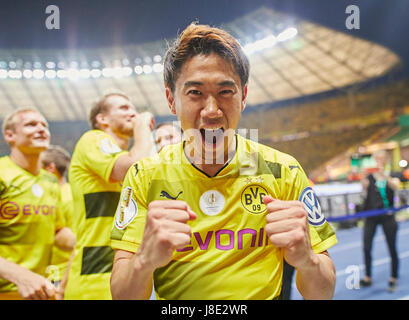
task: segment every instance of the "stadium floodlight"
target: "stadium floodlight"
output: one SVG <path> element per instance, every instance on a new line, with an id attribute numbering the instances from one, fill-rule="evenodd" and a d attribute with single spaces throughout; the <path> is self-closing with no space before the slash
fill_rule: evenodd
<path id="1" fill-rule="evenodd" d="M 44 76 L 44 71 L 41 69 L 34 69 L 33 72 L 33 77 L 36 79 L 42 79 Z"/>
<path id="2" fill-rule="evenodd" d="M 298 30 L 297 29 L 293 27 L 289 27 L 283 31 L 277 36 L 277 40 L 281 42 L 289 40 L 296 36 L 298 34 Z"/>
<path id="3" fill-rule="evenodd" d="M 130 67 L 124 67 L 123 66 L 122 71 L 123 76 L 128 76 L 132 75 L 133 71 L 134 70 Z"/>
<path id="4" fill-rule="evenodd" d="M 51 70 L 46 70 L 45 73 L 46 78 L 50 79 L 54 79 L 57 75 L 57 72 L 54 70 L 53 70 L 49 69 Z"/>
<path id="5" fill-rule="evenodd" d="M 295 37 L 298 33 L 297 29 L 294 27 L 289 27 L 280 33 L 278 36 L 270 35 L 254 42 L 247 43 L 243 48 L 246 54 L 250 55 L 251 54 L 274 46 L 277 42 L 281 42 L 289 40 Z"/>
<path id="6" fill-rule="evenodd" d="M 23 74 L 24 78 L 29 79 L 31 79 L 33 75 L 33 74 L 32 70 L 28 69 L 25 69 L 23 72 Z"/>
<path id="7" fill-rule="evenodd" d="M 93 69 L 90 72 L 90 74 L 92 78 L 98 78 L 102 75 L 102 71 L 99 69 L 95 69 L 97 68 Z"/>
<path id="8" fill-rule="evenodd" d="M 12 69 L 14 70 L 9 70 L 8 73 L 9 78 L 16 79 L 21 79 L 22 75 L 22 72 L 20 70 L 16 70 Z"/>
<path id="9" fill-rule="evenodd" d="M 45 62 L 47 63 L 45 64 L 47 68 L 52 69 L 54 69 L 56 65 L 54 62 L 51 61 L 47 61 L 49 62 Z"/>
<path id="10" fill-rule="evenodd" d="M 158 63 L 155 63 L 152 67 L 152 68 L 154 72 L 158 73 L 162 72 L 164 68 L 162 64 Z"/>
<path id="11" fill-rule="evenodd" d="M 78 79 L 80 75 L 79 70 L 72 68 L 71 68 L 67 70 L 67 78 L 73 81 L 79 80 Z"/>
<path id="12" fill-rule="evenodd" d="M 57 76 L 58 78 L 63 79 L 67 77 L 67 73 L 66 70 L 62 69 L 61 69 L 57 71 Z"/>
<path id="13" fill-rule="evenodd" d="M 0 79 L 6 79 L 8 75 L 8 74 L 7 70 L 3 69 L 0 69 Z"/>
<path id="14" fill-rule="evenodd" d="M 143 69 L 142 66 L 138 65 L 136 66 L 135 66 L 134 70 L 137 75 L 138 73 L 138 75 L 143 73 Z"/>
<path id="15" fill-rule="evenodd" d="M 246 44 L 243 49 L 244 50 L 246 54 L 251 54 L 251 53 L 263 50 L 267 48 L 273 47 L 277 42 L 277 38 L 274 35 L 270 35 L 262 39 L 256 41 L 252 43 Z"/>
<path id="16" fill-rule="evenodd" d="M 103 67 L 102 72 L 103 77 L 112 77 L 114 74 L 114 70 L 111 68 L 104 68 Z"/>
<path id="17" fill-rule="evenodd" d="M 84 69 L 80 69 L 79 73 L 81 78 L 86 79 L 88 79 L 90 77 L 91 73 L 89 69 L 83 68 Z"/>
<path id="18" fill-rule="evenodd" d="M 112 76 L 116 78 L 120 78 L 123 77 L 123 71 L 121 67 L 116 67 L 111 70 L 113 70 L 112 72 Z"/>
<path id="19" fill-rule="evenodd" d="M 143 71 L 145 74 L 149 74 L 152 73 L 152 67 L 149 65 L 144 65 L 143 67 Z"/>
<path id="20" fill-rule="evenodd" d="M 161 55 L 156 55 L 153 57 L 153 61 L 157 63 L 161 62 L 162 58 Z"/>
<path id="21" fill-rule="evenodd" d="M 102 65 L 101 64 L 99 61 L 95 60 L 93 62 L 92 60 L 91 66 L 94 68 L 98 68 Z"/>

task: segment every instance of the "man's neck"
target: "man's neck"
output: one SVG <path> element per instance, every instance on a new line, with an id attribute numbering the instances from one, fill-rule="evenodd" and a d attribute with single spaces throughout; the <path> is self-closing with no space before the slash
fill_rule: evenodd
<path id="1" fill-rule="evenodd" d="M 34 175 L 36 175 L 39 173 L 40 169 L 39 156 L 41 155 L 38 153 L 30 154 L 26 154 L 22 153 L 19 149 L 12 148 L 10 155 L 11 160 L 17 164 L 18 166 Z"/>
<path id="2" fill-rule="evenodd" d="M 205 159 L 200 158 L 200 159 L 194 158 L 196 157 L 191 157 L 187 154 L 185 149 L 185 154 L 188 159 L 195 167 L 199 169 L 203 172 L 210 177 L 212 177 L 216 175 L 234 156 L 236 152 L 237 144 L 236 140 L 234 140 L 234 144 L 233 142 L 229 147 L 229 151 L 225 154 L 224 155 L 222 160 L 213 158 L 213 163 L 209 164 L 207 164 Z M 237 137 L 234 138 L 237 139 Z"/>
<path id="3" fill-rule="evenodd" d="M 110 128 L 106 128 L 105 130 L 102 130 L 112 136 L 116 142 L 119 147 L 123 150 L 128 150 L 130 138 L 128 137 L 123 137 L 119 136 L 113 132 Z"/>

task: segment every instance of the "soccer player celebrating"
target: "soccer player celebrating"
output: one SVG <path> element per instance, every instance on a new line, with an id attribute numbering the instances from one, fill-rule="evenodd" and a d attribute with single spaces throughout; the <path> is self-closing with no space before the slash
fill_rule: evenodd
<path id="1" fill-rule="evenodd" d="M 55 298 L 56 289 L 46 277 L 46 268 L 50 261 L 53 244 L 66 251 L 73 250 L 75 243 L 75 235 L 67 228 L 59 207 L 61 198 L 59 183 L 55 177 L 41 168 L 39 158 L 42 151 L 46 150 L 49 144 L 50 136 L 47 120 L 33 108 L 24 108 L 14 112 L 3 121 L 3 135 L 11 150 L 10 156 L 0 157 L 0 299 L 50 299 Z"/>
<path id="2" fill-rule="evenodd" d="M 111 299 L 109 280 L 113 261 L 113 251 L 110 246 L 110 233 L 113 219 L 121 190 L 121 183 L 128 169 L 135 161 L 156 153 L 154 141 L 151 131 L 154 125 L 153 116 L 149 113 L 138 114 L 130 100 L 126 95 L 120 92 L 113 92 L 105 95 L 95 103 L 90 112 L 89 119 L 92 129 L 81 136 L 74 150 L 69 171 L 69 179 L 73 193 L 74 207 L 74 214 L 73 223 L 78 239 L 69 271 L 64 299 Z M 131 137 L 134 141 L 131 148 L 127 152 Z"/>
<path id="3" fill-rule="evenodd" d="M 318 202 L 300 165 L 293 157 L 235 134 L 245 104 L 248 90 L 249 63 L 239 43 L 224 30 L 203 25 L 190 24 L 168 50 L 164 60 L 164 77 L 167 101 L 171 112 L 177 115 L 184 133 L 184 142 L 164 148 L 157 157 L 142 160 L 130 168 L 125 179 L 111 235 L 111 245 L 116 250 L 111 280 L 112 297 L 116 299 L 148 299 L 154 282 L 157 299 L 280 299 L 283 259 L 296 268 L 296 284 L 305 299 L 330 299 L 333 295 L 335 283 L 335 271 L 333 263 L 326 250 L 337 241 L 334 232 L 321 213 Z"/>

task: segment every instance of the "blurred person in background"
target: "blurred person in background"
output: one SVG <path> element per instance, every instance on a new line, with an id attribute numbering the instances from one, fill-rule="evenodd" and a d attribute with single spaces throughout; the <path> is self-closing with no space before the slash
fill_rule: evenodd
<path id="1" fill-rule="evenodd" d="M 42 152 L 40 157 L 42 168 L 55 175 L 57 178 L 61 188 L 61 211 L 63 214 L 67 225 L 74 233 L 76 233 L 72 226 L 73 202 L 70 184 L 67 181 L 66 177 L 71 158 L 70 153 L 60 146 L 51 145 L 46 151 Z M 63 297 L 65 288 L 65 282 L 62 281 L 67 268 L 67 265 L 71 255 L 71 252 L 62 250 L 55 246 L 53 246 L 52 257 L 49 269 L 52 273 L 49 277 L 58 289 L 57 299 Z"/>
<path id="2" fill-rule="evenodd" d="M 41 168 L 40 154 L 48 148 L 50 139 L 50 134 L 47 121 L 35 108 L 23 108 L 14 112 L 5 118 L 3 122 L 3 135 L 11 150 L 10 155 L 0 158 L 0 299 L 55 299 L 56 289 L 52 283 L 46 278 L 47 274 L 46 269 L 50 262 L 53 244 L 65 251 L 70 252 L 75 246 L 75 236 L 65 225 L 64 217 L 61 212 L 61 197 L 59 183 L 55 176 Z"/>
<path id="3" fill-rule="evenodd" d="M 157 125 L 155 129 L 155 143 L 157 147 L 157 151 L 160 152 L 164 146 L 178 143 L 182 141 L 182 133 L 181 129 L 171 122 L 165 122 Z"/>
<path id="4" fill-rule="evenodd" d="M 129 167 L 140 159 L 156 154 L 156 150 L 152 134 L 154 123 L 153 115 L 148 112 L 138 114 L 134 106 L 127 95 L 121 92 L 110 92 L 105 95 L 95 102 L 90 112 L 89 121 L 92 129 L 83 134 L 75 146 L 69 170 L 69 179 L 73 193 L 74 207 L 74 228 L 77 232 L 78 239 L 74 256 L 70 265 L 64 299 L 96 299 L 100 300 L 111 299 L 111 295 L 109 282 L 113 260 L 113 251 L 109 245 L 111 227 L 121 191 L 121 183 Z M 134 144 L 130 147 L 131 138 Z"/>
<path id="5" fill-rule="evenodd" d="M 393 292 L 397 290 L 398 268 L 399 260 L 396 245 L 396 238 L 398 227 L 394 213 L 386 213 L 384 214 L 368 217 L 364 219 L 363 236 L 363 240 L 365 267 L 365 276 L 360 282 L 361 287 L 367 287 L 372 285 L 372 258 L 371 254 L 373 241 L 377 226 L 382 225 L 391 258 L 391 272 L 388 284 L 388 291 Z M 378 150 L 372 155 L 376 162 L 377 167 L 375 172 L 364 177 L 361 182 L 364 191 L 366 195 L 363 206 L 363 211 L 387 208 L 393 207 L 394 203 L 394 192 L 400 187 L 400 179 L 391 177 L 389 173 L 385 168 L 387 161 L 387 154 L 385 150 Z"/>

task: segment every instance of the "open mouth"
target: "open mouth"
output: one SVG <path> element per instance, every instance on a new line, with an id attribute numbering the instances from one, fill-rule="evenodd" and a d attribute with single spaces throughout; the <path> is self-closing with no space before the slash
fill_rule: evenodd
<path id="1" fill-rule="evenodd" d="M 206 146 L 215 147 L 219 145 L 221 143 L 223 143 L 224 133 L 224 128 L 206 129 L 203 128 L 199 130 L 202 136 L 202 143 L 206 145 Z"/>

